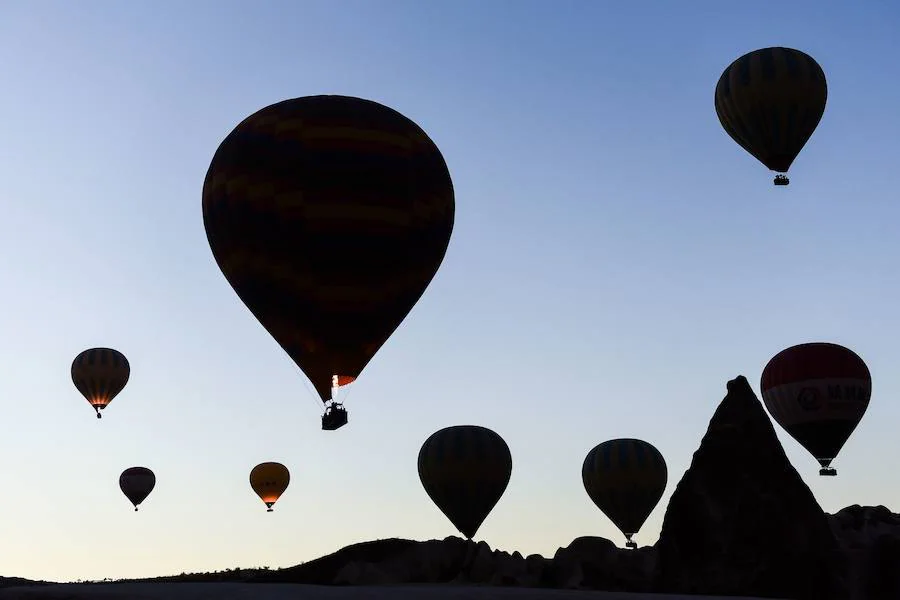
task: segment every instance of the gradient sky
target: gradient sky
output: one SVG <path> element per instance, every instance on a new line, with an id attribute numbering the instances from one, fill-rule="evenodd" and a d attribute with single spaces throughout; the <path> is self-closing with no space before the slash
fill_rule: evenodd
<path id="1" fill-rule="evenodd" d="M 418 448 L 434 430 L 453 424 L 476 423 L 498 431 L 511 448 L 515 468 L 507 491 L 476 536 L 497 548 L 549 555 L 581 534 L 623 538 L 589 500 L 579 479 L 582 459 L 595 444 L 613 437 L 639 437 L 657 445 L 668 461 L 670 481 L 662 501 L 636 538 L 643 545 L 656 541 L 667 499 L 687 466 L 729 379 L 744 373 L 756 388 L 766 360 L 786 346 L 817 339 L 845 344 L 864 357 L 873 375 L 873 399 L 866 417 L 835 462 L 838 478 L 820 478 L 813 458 L 779 428 L 787 454 L 828 512 L 853 503 L 898 505 L 900 486 L 893 463 L 900 446 L 898 315 L 898 187 L 900 8 L 889 0 L 838 4 L 761 2 L 386 1 L 154 2 L 0 2 L 0 341 L 2 574 L 58 580 L 158 575 L 241 566 L 290 566 L 358 541 L 395 536 L 428 539 L 457 533 L 424 493 L 415 470 Z M 333 433 L 320 431 L 320 404 L 304 376 L 238 299 L 215 264 L 205 236 L 200 201 L 203 178 L 217 145 L 244 116 L 284 98 L 324 93 L 355 95 L 385 103 L 416 121 L 441 148 L 453 177 L 457 200 L 455 230 L 443 266 L 418 305 L 349 390 L 350 426 Z M 825 117 L 792 169 L 789 188 L 773 188 L 771 174 L 725 135 L 714 113 L 713 90 L 722 70 L 742 53 L 770 45 L 790 45 L 813 54 L 828 75 L 829 95 Z M 131 382 L 99 420 L 71 383 L 69 367 L 77 352 L 97 344 L 123 350 L 132 364 Z M 266 459 L 284 462 L 292 471 L 292 484 L 271 515 L 247 485 L 249 469 Z M 117 487 L 118 474 L 132 464 L 156 471 L 158 486 L 136 514 Z"/>

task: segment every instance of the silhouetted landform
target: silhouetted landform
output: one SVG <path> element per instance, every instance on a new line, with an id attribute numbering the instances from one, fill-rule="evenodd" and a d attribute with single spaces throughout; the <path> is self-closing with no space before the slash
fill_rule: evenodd
<path id="1" fill-rule="evenodd" d="M 831 516 L 823 512 L 806 484 L 788 460 L 763 407 L 744 376 L 728 382 L 728 393 L 714 414 L 690 466 L 672 493 L 657 545 L 626 551 L 603 537 L 579 537 L 551 558 L 492 550 L 485 542 L 474 542 L 455 537 L 425 541 L 387 539 L 354 544 L 329 555 L 287 569 L 240 569 L 129 581 L 180 582 L 241 582 L 337 585 L 461 584 L 657 593 L 750 596 L 804 600 L 897 600 L 900 596 L 900 516 L 883 507 L 850 506 Z"/>
<path id="2" fill-rule="evenodd" d="M 16 577 L 0 577 L 0 589 L 12 587 L 31 586 L 41 586 L 50 585 L 53 583 L 51 582 L 30 580 L 28 579 Z"/>
<path id="3" fill-rule="evenodd" d="M 657 545 L 659 566 L 656 575 L 656 589 L 674 593 L 699 593 L 825 600 L 849 597 L 843 585 L 842 563 L 838 544 L 829 526 L 828 520 L 811 491 L 788 460 L 767 414 L 745 378 L 740 376 L 727 384 L 728 393 L 717 409 L 687 471 L 671 496 Z"/>
<path id="4" fill-rule="evenodd" d="M 828 516 L 830 525 L 839 543 L 845 560 L 847 579 L 855 584 L 850 589 L 856 594 L 853 598 L 879 599 L 900 599 L 900 515 L 893 513 L 884 506 L 868 507 L 853 505 Z"/>
<path id="5" fill-rule="evenodd" d="M 746 379 L 741 376 L 727 383 L 727 393 L 714 414 L 690 466 L 672 493 L 657 545 L 632 551 L 620 549 L 604 538 L 581 536 L 549 558 L 494 551 L 484 542 L 476 543 L 453 537 L 432 541 L 386 540 L 350 546 L 334 554 L 296 567 L 258 575 L 254 581 L 354 585 L 417 583 L 456 583 L 616 591 L 773 597 L 803 600 L 900 598 L 900 517 L 883 507 L 867 508 L 852 506 L 827 516 L 786 456 L 768 416 Z"/>

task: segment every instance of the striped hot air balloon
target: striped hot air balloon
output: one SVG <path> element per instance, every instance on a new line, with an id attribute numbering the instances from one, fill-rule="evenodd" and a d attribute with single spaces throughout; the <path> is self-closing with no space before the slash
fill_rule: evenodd
<path id="1" fill-rule="evenodd" d="M 283 464 L 276 462 L 266 462 L 257 465 L 252 469 L 249 478 L 251 487 L 267 507 L 267 512 L 272 512 L 274 505 L 286 490 L 290 482 L 290 472 Z"/>
<path id="2" fill-rule="evenodd" d="M 121 490 L 133 505 L 135 511 L 138 511 L 138 506 L 147 498 L 154 488 L 156 481 L 155 474 L 149 468 L 137 466 L 126 469 L 121 474 L 119 480 L 119 485 Z"/>
<path id="3" fill-rule="evenodd" d="M 97 419 L 101 418 L 100 411 L 105 409 L 109 404 L 124 388 L 130 378 L 130 365 L 125 356 L 119 351 L 109 348 L 90 348 L 77 355 L 71 366 L 71 375 L 74 385 L 96 411 Z"/>
<path id="4" fill-rule="evenodd" d="M 582 468 L 582 478 L 584 487 L 591 500 L 616 526 L 626 537 L 626 546 L 630 548 L 638 547 L 632 538 L 640 529 L 661 498 L 667 483 L 667 468 L 663 455 L 652 445 L 639 439 L 623 438 L 606 441 L 598 445 L 586 455 Z"/>
<path id="5" fill-rule="evenodd" d="M 775 179 L 775 185 L 787 185 L 790 181 L 784 175 L 812 135 L 824 113 L 827 97 L 826 77 L 820 65 L 811 57 L 802 51 L 781 47 L 771 47 L 757 50 L 743 55 L 728 66 L 721 75 L 715 90 L 715 107 L 720 123 L 730 137 L 770 170 L 780 173 Z"/>
<path id="6" fill-rule="evenodd" d="M 343 406 L 332 420 L 332 388 L 352 383 L 411 310 L 438 270 L 447 249 L 454 221 L 455 201 L 449 170 L 438 148 L 418 125 L 393 109 L 368 100 L 334 95 L 296 98 L 265 107 L 238 124 L 216 150 L 204 182 L 202 200 L 204 225 L 214 258 L 237 295 L 310 380 L 327 408 L 322 429 L 335 429 L 347 422 Z"/>
<path id="7" fill-rule="evenodd" d="M 495 432 L 487 428 L 473 425 L 460 425 L 444 428 L 434 433 L 423 443 L 418 456 L 418 471 L 423 487 L 430 498 L 464 536 L 471 539 L 502 496 L 511 477 L 512 461 L 509 449 L 505 441 Z"/>
<path id="8" fill-rule="evenodd" d="M 859 423 L 869 404 L 872 384 L 870 372 L 864 361 L 852 350 L 834 343 L 817 342 L 796 345 L 781 351 L 770 360 L 762 372 L 761 391 L 765 406 L 774 420 L 815 457 L 821 466 L 820 475 L 833 476 L 837 472 L 830 465 Z"/>

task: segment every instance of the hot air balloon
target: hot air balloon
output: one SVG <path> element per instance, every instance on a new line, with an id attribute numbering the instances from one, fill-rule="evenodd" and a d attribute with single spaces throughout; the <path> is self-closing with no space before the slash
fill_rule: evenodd
<path id="1" fill-rule="evenodd" d="M 432 434 L 424 443 L 418 455 L 418 472 L 425 491 L 437 506 L 463 535 L 471 539 L 501 497 L 511 477 L 512 461 L 508 446 L 498 434 L 487 428 L 471 425 L 461 425 L 444 428 Z"/>
<path id="2" fill-rule="evenodd" d="M 352 382 L 416 304 L 440 266 L 448 246 L 454 221 L 455 201 L 450 175 L 441 153 L 421 128 L 395 110 L 368 100 L 342 96 L 312 96 L 287 100 L 265 107 L 239 123 L 217 148 L 204 182 L 202 204 L 205 229 L 215 260 L 240 299 L 312 382 L 326 409 L 321 428 L 333 431 L 347 422 L 346 409 L 332 398 L 332 389 Z"/>
<path id="3" fill-rule="evenodd" d="M 764 368 L 761 379 L 761 391 L 765 405 L 773 419 L 817 460 L 821 467 L 819 474 L 825 476 L 836 476 L 836 470 L 830 466 L 864 415 L 871 397 L 871 375 L 864 361 L 854 351 L 834 343 L 817 342 L 795 345 L 776 354 Z"/>
<path id="4" fill-rule="evenodd" d="M 116 350 L 108 348 L 92 348 L 82 352 L 76 356 L 71 367 L 71 375 L 74 385 L 87 400 L 95 410 L 97 418 L 101 418 L 101 412 L 119 394 L 128 382 L 130 374 L 130 366 L 128 361 L 122 353 Z"/>
<path id="5" fill-rule="evenodd" d="M 777 185 L 787 185 L 790 180 L 784 175 L 809 139 L 823 116 L 827 98 L 826 77 L 821 67 L 812 57 L 798 50 L 780 47 L 758 49 L 742 56 L 728 66 L 721 75 L 715 90 L 715 107 L 720 123 L 731 138 L 769 169 L 779 173 L 773 182 Z"/>
<path id="6" fill-rule="evenodd" d="M 154 473 L 149 469 L 145 467 L 131 467 L 122 472 L 119 479 L 119 484 L 120 488 L 125 495 L 134 506 L 134 510 L 138 512 L 138 506 L 144 501 L 154 488 L 156 480 Z"/>
<path id="7" fill-rule="evenodd" d="M 267 462 L 256 465 L 250 472 L 250 485 L 254 491 L 267 506 L 267 512 L 273 512 L 273 506 L 289 485 L 290 479 L 290 472 L 283 464 L 275 462 Z"/>
<path id="8" fill-rule="evenodd" d="M 667 483 L 667 468 L 664 458 L 656 448 L 646 441 L 625 438 L 609 440 L 598 445 L 587 454 L 582 467 L 582 478 L 584 487 L 591 500 L 616 526 L 625 535 L 627 548 L 638 548 L 632 538 L 640 529 L 661 498 Z"/>

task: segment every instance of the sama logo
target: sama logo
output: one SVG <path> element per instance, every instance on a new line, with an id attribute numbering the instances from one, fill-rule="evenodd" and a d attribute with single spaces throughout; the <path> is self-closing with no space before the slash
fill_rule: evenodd
<path id="1" fill-rule="evenodd" d="M 797 401 L 803 410 L 815 410 L 821 407 L 821 403 L 818 390 L 812 387 L 805 387 L 800 390 L 797 397 Z"/>

